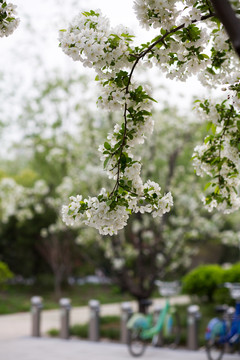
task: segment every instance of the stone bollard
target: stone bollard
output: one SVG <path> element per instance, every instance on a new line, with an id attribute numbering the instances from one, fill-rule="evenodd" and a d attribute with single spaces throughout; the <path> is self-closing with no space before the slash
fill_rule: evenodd
<path id="1" fill-rule="evenodd" d="M 128 328 L 127 327 L 127 323 L 133 312 L 131 305 L 129 302 L 123 302 L 121 305 L 121 335 L 120 339 L 121 343 L 127 344 L 129 342 L 129 338 L 130 332 Z"/>
<path id="2" fill-rule="evenodd" d="M 89 340 L 92 341 L 99 341 L 99 321 L 100 305 L 98 300 L 90 300 L 89 303 L 90 312 L 89 331 Z"/>
<path id="3" fill-rule="evenodd" d="M 156 347 L 162 347 L 163 345 L 163 334 L 162 329 L 158 334 L 153 337 L 152 341 L 152 345 Z M 160 305 L 155 305 L 153 311 L 153 316 L 154 324 L 156 324 L 158 320 L 162 310 L 163 310 L 163 307 Z"/>
<path id="4" fill-rule="evenodd" d="M 32 330 L 31 335 L 34 337 L 39 337 L 41 336 L 40 331 L 40 319 L 41 311 L 43 307 L 42 301 L 42 297 L 38 296 L 33 296 L 31 299 L 31 307 L 32 325 Z"/>
<path id="5" fill-rule="evenodd" d="M 61 306 L 60 327 L 60 338 L 64 339 L 68 339 L 70 334 L 69 330 L 70 324 L 70 314 L 71 304 L 71 300 L 67 298 L 61 298 L 59 302 L 60 308 Z"/>
<path id="6" fill-rule="evenodd" d="M 198 341 L 198 330 L 199 320 L 201 316 L 200 314 L 199 307 L 200 306 L 194 305 L 190 305 L 187 310 L 187 323 L 188 327 L 187 332 L 187 346 L 189 350 L 197 350 L 199 346 Z"/>

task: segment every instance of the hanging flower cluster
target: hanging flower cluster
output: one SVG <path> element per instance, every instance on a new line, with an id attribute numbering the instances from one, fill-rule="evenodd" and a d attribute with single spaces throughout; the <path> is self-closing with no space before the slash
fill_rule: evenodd
<path id="1" fill-rule="evenodd" d="M 0 0 L 0 37 L 8 36 L 13 33 L 16 28 L 18 27 L 20 20 L 16 16 L 16 6 L 11 3 L 7 3 L 6 1 L 2 0 Z"/>
<path id="2" fill-rule="evenodd" d="M 230 94 L 228 99 L 219 104 L 210 103 L 209 99 L 200 103 L 199 109 L 208 121 L 208 128 L 211 129 L 211 134 L 206 137 L 203 145 L 199 145 L 195 148 L 193 156 L 193 162 L 197 175 L 202 176 L 206 174 L 210 177 L 210 181 L 206 184 L 205 189 L 209 191 L 207 195 L 203 200 L 209 211 L 216 207 L 225 213 L 230 213 L 240 208 L 240 199 L 239 195 L 240 179 L 239 175 L 240 171 L 240 162 L 239 158 L 240 142 L 240 104 L 235 94 L 233 97 L 237 102 L 231 100 Z M 239 92 L 239 85 L 231 87 L 232 91 Z"/>
<path id="3" fill-rule="evenodd" d="M 122 125 L 115 125 L 113 132 L 109 134 L 106 142 L 99 147 L 104 168 L 110 179 L 116 181 L 112 191 L 108 193 L 104 188 L 97 197 L 84 199 L 79 195 L 70 199 L 71 203 L 63 208 L 63 220 L 70 226 L 80 221 L 99 230 L 101 234 L 114 234 L 125 226 L 131 212 L 148 212 L 154 216 L 160 216 L 169 211 L 173 203 L 171 194 L 162 195 L 159 185 L 148 180 L 144 185 L 140 176 L 141 168 L 140 160 L 133 156 L 132 149 L 135 145 L 143 143 L 145 139 L 153 131 L 153 122 L 151 118 L 151 104 L 154 100 L 151 96 L 149 89 L 141 84 L 134 77 L 139 61 L 149 66 L 156 65 L 169 77 L 184 81 L 190 76 L 196 73 L 204 85 L 214 86 L 228 83 L 238 85 L 240 69 L 239 61 L 221 24 L 216 17 L 208 0 L 185 0 L 181 1 L 165 0 L 135 0 L 134 8 L 141 25 L 147 28 L 152 27 L 160 29 L 158 34 L 151 42 L 134 47 L 132 41 L 134 37 L 130 30 L 121 26 L 111 29 L 108 21 L 99 10 L 84 12 L 75 17 L 67 30 L 61 30 L 59 39 L 62 50 L 76 61 L 81 61 L 85 66 L 94 68 L 97 74 L 96 78 L 101 88 L 101 95 L 98 99 L 98 106 L 106 109 L 122 111 L 123 119 Z M 212 135 L 216 142 L 216 148 L 210 148 L 212 159 L 216 157 L 216 153 L 221 148 L 220 158 L 232 147 L 232 130 L 226 128 L 230 125 L 236 128 L 237 111 L 222 105 L 217 106 L 222 130 Z M 237 208 L 232 190 L 237 185 L 235 181 L 224 180 L 223 187 L 228 194 L 228 205 L 221 208 Z M 209 164 L 200 155 L 195 157 L 195 163 L 200 163 L 199 168 L 215 177 L 216 166 L 208 169 Z M 224 165 L 221 169 L 221 176 L 226 179 L 233 174 L 229 172 L 230 163 L 224 161 Z M 239 175 L 237 166 L 234 167 L 234 176 Z M 218 197 L 215 202 L 222 205 L 222 200 Z M 234 123 L 228 122 L 229 115 Z M 199 149 L 202 156 L 204 151 Z M 209 142 L 205 140 L 205 146 Z M 205 204 L 209 205 L 208 199 Z"/>
<path id="4" fill-rule="evenodd" d="M 146 136 L 153 131 L 153 121 L 151 117 L 151 104 L 153 100 L 149 94 L 149 90 L 132 81 L 132 76 L 124 68 L 131 68 L 134 58 L 131 54 L 133 51 L 130 46 L 133 36 L 128 29 L 121 27 L 111 29 L 107 20 L 98 12 L 91 11 L 80 14 L 73 22 L 67 31 L 62 31 L 60 38 L 62 49 L 75 60 L 81 60 L 85 66 L 94 67 L 97 72 L 97 79 L 100 83 L 103 91 L 98 100 L 99 106 L 113 110 L 122 110 L 124 121 L 121 126 L 115 125 L 113 132 L 109 134 L 106 142 L 100 146 L 101 160 L 109 178 L 115 180 L 115 185 L 110 193 L 103 189 L 97 197 L 83 199 L 80 195 L 70 198 L 71 202 L 68 206 L 63 206 L 63 220 L 70 225 L 80 221 L 99 230 L 102 235 L 114 234 L 125 226 L 131 212 L 151 213 L 154 217 L 159 216 L 169 211 L 173 203 L 172 197 L 170 193 L 163 196 L 159 185 L 150 181 L 144 184 L 140 176 L 141 166 L 139 159 L 135 159 L 131 149 L 136 145 L 143 143 Z"/>

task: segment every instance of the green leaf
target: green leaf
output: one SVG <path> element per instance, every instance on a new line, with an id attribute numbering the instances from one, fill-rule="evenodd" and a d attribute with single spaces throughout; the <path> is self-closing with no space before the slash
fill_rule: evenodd
<path id="1" fill-rule="evenodd" d="M 157 100 L 156 100 L 153 98 L 149 96 L 148 95 L 148 99 L 149 99 L 154 102 L 157 103 L 158 103 Z"/>
<path id="2" fill-rule="evenodd" d="M 106 168 L 110 159 L 110 157 L 107 157 L 104 162 L 104 170 Z"/>
<path id="3" fill-rule="evenodd" d="M 111 150 L 111 147 L 109 143 L 107 141 L 106 143 L 105 141 L 104 146 L 107 150 Z"/>
<path id="4" fill-rule="evenodd" d="M 240 132 L 240 121 L 237 121 L 237 127 Z"/>
<path id="5" fill-rule="evenodd" d="M 206 131 L 207 129 L 207 133 L 210 129 L 212 125 L 212 122 L 208 122 L 207 124 Z"/>
<path id="6" fill-rule="evenodd" d="M 211 128 L 213 134 L 215 135 L 216 131 L 216 125 L 212 123 Z"/>
<path id="7" fill-rule="evenodd" d="M 205 191 L 211 186 L 211 182 L 209 182 L 205 185 L 204 190 Z"/>

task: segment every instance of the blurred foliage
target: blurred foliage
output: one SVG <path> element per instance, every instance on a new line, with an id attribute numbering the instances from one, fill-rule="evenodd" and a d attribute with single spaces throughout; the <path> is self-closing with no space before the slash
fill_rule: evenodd
<path id="1" fill-rule="evenodd" d="M 23 139 L 13 146 L 11 153 L 16 155 L 8 159 L 0 158 L 0 180 L 5 177 L 10 177 L 25 189 L 32 189 L 39 178 L 47 183 L 49 193 L 36 197 L 36 205 L 43 207 L 40 213 L 31 205 L 32 218 L 22 220 L 18 218 L 19 211 L 9 217 L 7 222 L 0 221 L 0 259 L 7 263 L 15 274 L 19 274 L 25 277 L 34 277 L 36 283 L 50 289 L 54 283 L 52 275 L 59 276 L 58 270 L 64 262 L 60 258 L 52 260 L 58 250 L 65 260 L 68 255 L 68 268 L 61 271 L 60 282 L 64 287 L 69 276 L 83 276 L 100 269 L 109 276 L 121 277 L 121 269 L 115 268 L 114 259 L 124 257 L 127 277 L 133 279 L 133 287 L 146 287 L 145 296 L 150 296 L 154 288 L 154 277 L 169 279 L 179 278 L 191 265 L 191 261 L 198 256 L 197 252 L 200 247 L 205 248 L 212 243 L 221 248 L 222 233 L 228 231 L 225 248 L 236 249 L 236 239 L 228 246 L 232 234 L 237 234 L 239 223 L 237 217 L 227 216 L 223 219 L 220 215 L 210 214 L 203 209 L 199 197 L 203 186 L 200 179 L 195 178 L 190 161 L 194 145 L 204 134 L 206 130 L 196 119 L 178 115 L 177 109 L 168 107 L 154 112 L 156 127 L 151 139 L 139 152 L 144 164 L 142 174 L 144 179 L 150 178 L 161 183 L 162 191 L 166 192 L 171 188 L 174 198 L 174 207 L 170 215 L 154 222 L 149 215 L 142 217 L 132 216 L 126 229 L 113 239 L 108 237 L 101 238 L 95 230 L 82 226 L 77 229 L 64 227 L 60 217 L 61 206 L 67 202 L 69 196 L 80 193 L 84 196 L 96 194 L 101 187 L 111 188 L 109 180 L 104 176 L 99 160 L 98 147 L 103 142 L 108 132 L 119 119 L 118 113 L 110 114 L 95 110 L 93 90 L 88 87 L 88 79 L 70 74 L 64 78 L 54 73 L 47 81 L 33 84 L 35 91 L 26 97 L 22 104 L 22 113 L 18 121 L 19 132 L 23 134 Z M 233 251 L 229 256 L 233 262 L 238 253 Z M 141 262 L 136 252 L 141 248 Z M 121 290 L 131 291 L 125 286 L 121 285 Z M 225 262 L 224 255 L 216 261 Z M 143 276 L 144 269 L 150 269 L 148 273 Z M 128 284 L 122 276 L 123 284 Z M 217 254 L 213 250 L 212 257 Z M 66 242 L 69 246 L 66 252 Z M 151 287 L 148 286 L 151 278 Z"/>
<path id="2" fill-rule="evenodd" d="M 236 263 L 228 269 L 224 270 L 223 278 L 223 282 L 240 283 L 240 263 Z"/>
<path id="3" fill-rule="evenodd" d="M 9 284 L 5 292 L 0 295 L 0 315 L 21 312 L 26 312 L 30 310 L 30 300 L 32 296 L 38 295 L 43 297 L 44 310 L 55 309 L 59 309 L 59 303 L 56 299 L 53 290 L 53 279 L 51 275 L 47 274 L 42 282 L 37 282 L 31 285 L 23 284 Z M 62 292 L 62 296 L 70 298 L 74 307 L 79 306 L 86 306 L 91 299 L 98 299 L 101 304 L 113 303 L 133 300 L 133 298 L 127 294 L 124 294 L 120 292 L 116 293 L 116 286 L 104 284 L 89 284 L 77 285 L 77 284 L 70 286 L 66 284 L 65 285 Z"/>
<path id="4" fill-rule="evenodd" d="M 121 317 L 117 316 L 105 315 L 107 316 L 101 316 L 100 319 L 100 338 L 106 338 L 112 340 L 119 340 L 120 338 L 120 318 Z M 86 339 L 87 337 L 88 339 L 88 324 L 76 324 L 70 327 L 70 335 L 73 336 Z M 59 336 L 59 330 L 55 329 L 52 329 L 48 331 L 48 335 L 52 336 L 53 337 Z"/>
<path id="5" fill-rule="evenodd" d="M 1 261 L 0 262 L 0 290 L 6 289 L 7 281 L 11 279 L 14 275 L 13 274 L 10 270 L 7 264 Z"/>
<path id="6" fill-rule="evenodd" d="M 25 187 L 31 187 L 33 186 L 35 182 L 39 177 L 37 173 L 31 169 L 23 169 L 20 173 L 14 176 L 15 181 L 19 184 L 24 186 Z"/>
<path id="7" fill-rule="evenodd" d="M 202 298 L 207 297 L 206 301 L 213 301 L 213 295 L 215 291 L 222 282 L 224 270 L 218 265 L 203 265 L 196 268 L 190 272 L 184 277 L 182 281 L 183 286 L 182 291 L 190 295 L 196 295 Z"/>
<path id="8" fill-rule="evenodd" d="M 199 300 L 204 301 L 218 303 L 234 304 L 234 300 L 231 298 L 229 290 L 223 286 L 225 282 L 236 283 L 240 283 L 240 263 L 237 263 L 227 269 L 222 268 L 218 265 L 203 265 L 196 268 L 183 277 L 182 282 L 182 291 L 187 294 L 197 296 Z"/>

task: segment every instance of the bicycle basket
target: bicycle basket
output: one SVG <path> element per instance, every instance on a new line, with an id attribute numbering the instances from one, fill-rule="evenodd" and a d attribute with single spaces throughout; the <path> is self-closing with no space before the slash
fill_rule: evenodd
<path id="1" fill-rule="evenodd" d="M 163 297 L 173 296 L 179 293 L 181 288 L 179 282 L 177 281 L 169 282 L 165 282 L 158 280 L 156 280 L 155 283 L 157 285 L 160 295 L 165 296 Z"/>
<path id="2" fill-rule="evenodd" d="M 240 299 L 240 284 L 238 283 L 233 283 L 231 287 L 229 288 L 231 297 L 234 299 Z"/>

